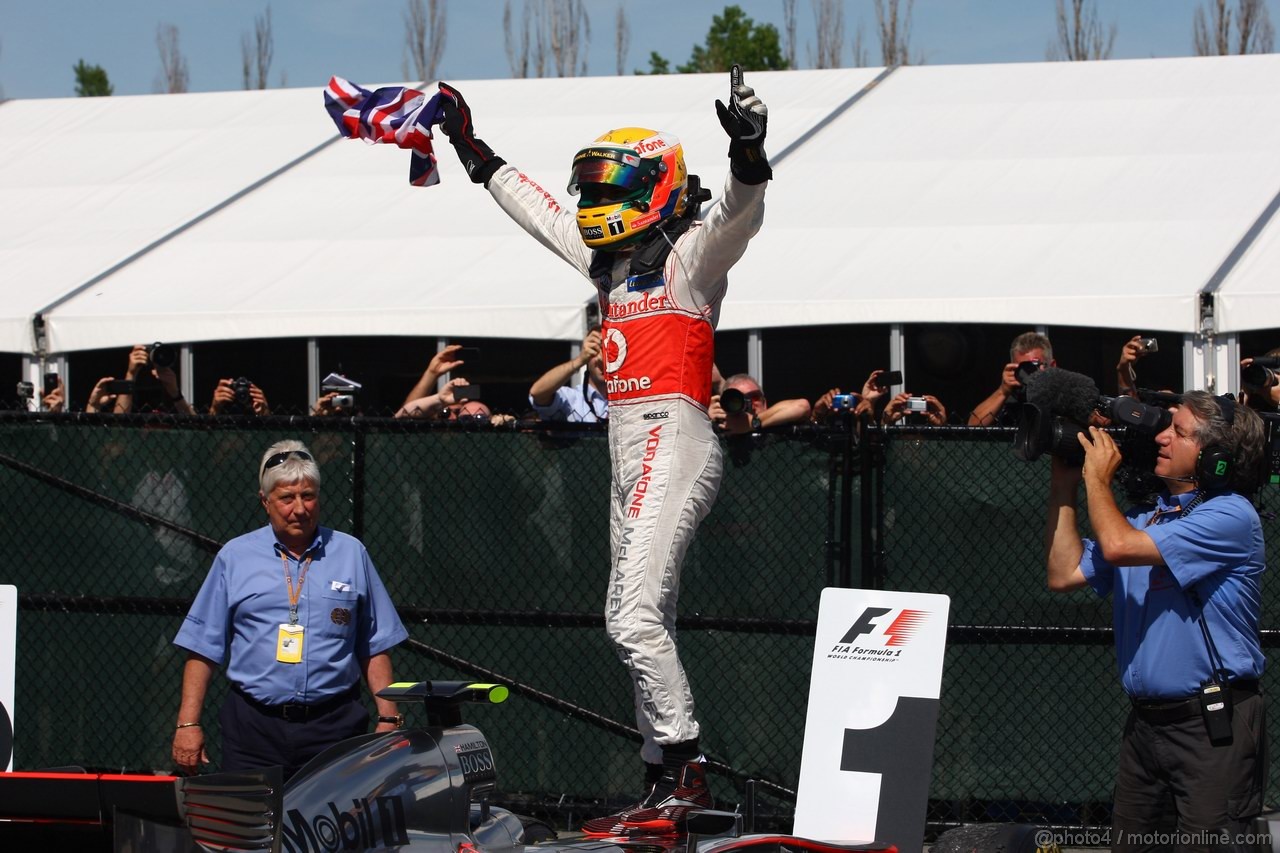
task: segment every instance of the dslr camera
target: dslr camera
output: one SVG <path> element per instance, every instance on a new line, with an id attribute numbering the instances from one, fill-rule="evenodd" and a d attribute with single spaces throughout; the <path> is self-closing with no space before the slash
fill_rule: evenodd
<path id="1" fill-rule="evenodd" d="M 1020 384 L 1013 391 L 1013 398 L 1016 403 L 1026 403 L 1026 392 L 1029 381 L 1047 366 L 1039 360 L 1026 360 L 1018 363 L 1015 370 L 1015 377 Z"/>
<path id="2" fill-rule="evenodd" d="M 1257 357 L 1252 359 L 1250 364 L 1241 369 L 1240 378 L 1241 387 L 1251 400 L 1260 399 L 1266 409 L 1272 409 L 1270 401 L 1271 390 L 1280 382 L 1280 376 L 1277 372 L 1280 368 L 1280 357 Z"/>
<path id="3" fill-rule="evenodd" d="M 177 353 L 174 347 L 160 342 L 155 342 L 147 347 L 147 352 L 150 364 L 156 369 L 171 368 L 177 363 Z"/>
<path id="4" fill-rule="evenodd" d="M 242 376 L 235 379 L 232 383 L 232 389 L 234 397 L 231 405 L 227 407 L 228 413 L 249 415 L 254 413 L 253 402 L 250 390 L 251 382 L 247 378 Z"/>
<path id="5" fill-rule="evenodd" d="M 748 409 L 748 404 L 744 392 L 735 388 L 726 388 L 721 393 L 719 399 L 719 404 L 726 414 L 731 415 L 742 413 Z"/>

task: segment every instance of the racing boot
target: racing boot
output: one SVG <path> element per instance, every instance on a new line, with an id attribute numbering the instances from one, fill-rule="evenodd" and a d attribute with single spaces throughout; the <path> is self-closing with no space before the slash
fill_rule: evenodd
<path id="1" fill-rule="evenodd" d="M 683 832 L 686 818 L 691 811 L 713 808 L 713 801 L 706 778 L 703 759 L 699 758 L 687 761 L 678 767 L 664 767 L 661 777 L 654 783 L 647 796 L 638 803 L 616 814 L 587 821 L 582 828 L 583 834 L 591 836 L 664 835 L 673 835 Z"/>

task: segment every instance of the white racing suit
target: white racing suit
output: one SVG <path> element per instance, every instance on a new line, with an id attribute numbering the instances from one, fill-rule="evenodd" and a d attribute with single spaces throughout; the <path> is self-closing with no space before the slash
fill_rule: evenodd
<path id="1" fill-rule="evenodd" d="M 762 224 L 765 184 L 746 185 L 729 175 L 722 200 L 676 239 L 659 275 L 632 282 L 628 271 L 632 252 L 618 251 L 607 274 L 594 281 L 601 299 L 609 409 L 608 428 L 612 475 L 610 531 L 611 569 L 605 610 L 607 631 L 634 680 L 637 723 L 644 737 L 642 759 L 652 764 L 662 763 L 661 747 L 698 738 L 694 702 L 675 644 L 676 605 L 682 561 L 698 526 L 715 501 L 723 470 L 720 446 L 708 416 L 714 332 L 730 269 Z M 511 165 L 503 165 L 488 182 L 489 192 L 520 226 L 588 278 L 593 252 L 582 241 L 573 210 L 563 208 L 551 195 Z"/>

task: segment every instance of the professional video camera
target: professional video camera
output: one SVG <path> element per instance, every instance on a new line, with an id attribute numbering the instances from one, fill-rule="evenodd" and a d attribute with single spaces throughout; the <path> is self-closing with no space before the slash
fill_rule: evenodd
<path id="1" fill-rule="evenodd" d="M 1141 391 L 1141 398 L 1101 396 L 1095 383 L 1086 376 L 1057 368 L 1048 368 L 1031 376 L 1027 381 L 1026 403 L 1021 410 L 1013 447 L 1014 455 L 1025 461 L 1033 461 L 1046 453 L 1072 465 L 1081 465 L 1084 452 L 1077 436 L 1085 431 L 1094 412 L 1106 417 L 1117 430 L 1115 437 L 1123 459 L 1115 478 L 1130 495 L 1146 494 L 1161 488 L 1153 473 L 1158 449 L 1153 439 L 1170 424 L 1172 417 L 1167 407 L 1178 402 L 1179 396 Z"/>

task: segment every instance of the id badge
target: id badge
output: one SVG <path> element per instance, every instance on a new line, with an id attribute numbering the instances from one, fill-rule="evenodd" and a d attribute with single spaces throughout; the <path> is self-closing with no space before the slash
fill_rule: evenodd
<path id="1" fill-rule="evenodd" d="M 277 661 L 283 663 L 294 664 L 302 662 L 304 634 L 304 629 L 302 625 L 281 623 L 279 627 L 277 646 Z"/>

